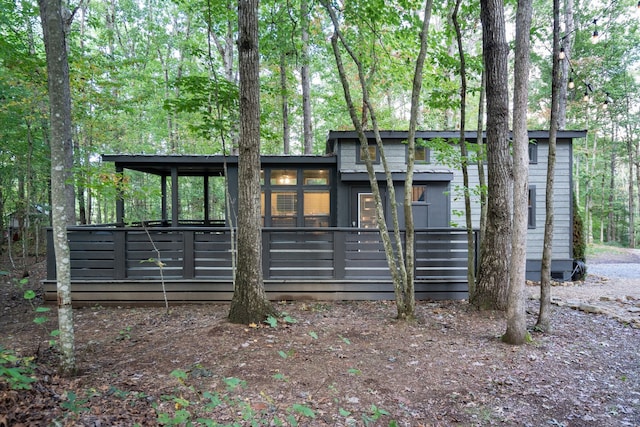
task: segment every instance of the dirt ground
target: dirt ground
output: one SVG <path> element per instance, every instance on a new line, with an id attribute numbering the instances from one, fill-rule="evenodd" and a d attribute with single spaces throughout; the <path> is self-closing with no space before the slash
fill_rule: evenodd
<path id="1" fill-rule="evenodd" d="M 418 322 L 407 324 L 395 321 L 394 302 L 276 302 L 282 317 L 261 325 L 230 325 L 226 320 L 228 304 L 199 305 L 150 308 L 93 307 L 74 310 L 78 376 L 63 379 L 55 372 L 56 351 L 49 346 L 49 331 L 56 328 L 55 312 L 45 314 L 51 318 L 41 326 L 34 323 L 34 308 L 23 298 L 24 288 L 38 291 L 43 267 L 41 263 L 10 271 L 2 280 L 0 315 L 0 426 L 151 426 L 155 425 L 322 426 L 491 426 L 640 426 L 640 330 L 633 320 L 640 310 L 640 277 L 615 283 L 605 277 L 591 276 L 585 282 L 554 287 L 553 330 L 549 335 L 532 331 L 533 343 L 516 347 L 503 344 L 499 338 L 506 328 L 502 313 L 473 311 L 465 301 L 422 301 L 417 305 Z M 34 358 L 27 365 L 34 380 L 28 390 L 11 390 L 5 380 L 17 362 L 8 360 L 8 349 L 20 357 Z M 638 262 L 634 252 L 617 251 L 596 256 L 589 263 L 605 262 L 615 256 L 617 262 Z M 533 326 L 537 312 L 536 287 L 528 285 L 528 324 Z M 594 313 L 579 304 L 619 307 Z M 614 316 L 620 311 L 627 311 L 630 320 Z M 18 282 L 27 271 L 29 280 Z"/>

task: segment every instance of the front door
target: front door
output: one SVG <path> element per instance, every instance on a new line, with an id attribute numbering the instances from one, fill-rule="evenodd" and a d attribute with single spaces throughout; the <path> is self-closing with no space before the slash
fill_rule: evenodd
<path id="1" fill-rule="evenodd" d="M 357 197 L 358 201 L 358 222 L 357 226 L 360 228 L 377 228 L 376 208 L 375 201 L 374 197 L 372 193 L 363 192 L 359 192 Z"/>

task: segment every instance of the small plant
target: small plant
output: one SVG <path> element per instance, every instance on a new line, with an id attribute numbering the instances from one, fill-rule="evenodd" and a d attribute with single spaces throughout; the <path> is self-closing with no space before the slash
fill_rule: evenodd
<path id="1" fill-rule="evenodd" d="M 272 315 L 270 315 L 263 321 L 272 328 L 276 328 L 278 324 L 278 318 Z M 297 323 L 297 320 L 288 315 L 285 311 L 281 315 L 281 321 L 287 324 L 293 324 Z"/>
<path id="2" fill-rule="evenodd" d="M 131 326 L 127 326 L 127 327 L 119 331 L 119 334 L 117 338 L 116 339 L 117 341 L 130 340 L 131 338 L 131 332 L 132 328 Z"/>
<path id="3" fill-rule="evenodd" d="M 33 320 L 36 324 L 45 326 L 44 325 L 50 318 L 44 313 L 48 313 L 52 310 L 48 307 L 42 307 L 44 306 L 35 307 L 33 301 L 36 297 L 36 293 L 32 290 L 26 290 L 23 295 L 24 299 L 28 301 L 36 314 L 36 316 Z M 49 332 L 50 338 L 49 343 L 50 347 L 54 347 L 56 343 L 55 338 L 59 337 L 60 331 L 56 329 Z"/>
<path id="4" fill-rule="evenodd" d="M 282 351 L 283 350 L 278 351 L 279 356 L 284 359 L 286 359 L 295 355 L 295 351 L 294 349 L 290 349 L 286 352 Z"/>
<path id="5" fill-rule="evenodd" d="M 368 426 L 377 421 L 383 416 L 386 416 L 390 414 L 386 411 L 377 407 L 376 405 L 372 404 L 370 410 L 371 415 L 362 414 L 362 419 L 365 426 Z"/>
<path id="6" fill-rule="evenodd" d="M 34 372 L 29 362 L 33 361 L 33 357 L 19 357 L 15 355 L 13 351 L 4 348 L 0 345 L 0 380 L 5 381 L 11 389 L 18 390 L 31 389 L 30 383 L 34 382 L 36 380 L 30 376 Z"/>
<path id="7" fill-rule="evenodd" d="M 64 409 L 77 415 L 81 412 L 87 411 L 90 409 L 84 405 L 89 401 L 86 399 L 79 399 L 77 395 L 74 392 L 70 391 L 67 394 L 67 400 L 60 403 L 60 407 Z"/>
<path id="8" fill-rule="evenodd" d="M 349 339 L 341 335 L 339 335 L 339 337 L 345 344 L 350 345 L 351 343 Z"/>
<path id="9" fill-rule="evenodd" d="M 267 317 L 267 319 L 263 322 L 267 324 L 272 328 L 276 328 L 278 323 L 278 319 L 271 315 Z"/>

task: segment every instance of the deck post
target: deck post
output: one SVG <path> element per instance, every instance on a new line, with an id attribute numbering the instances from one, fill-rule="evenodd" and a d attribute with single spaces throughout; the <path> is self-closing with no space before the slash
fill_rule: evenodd
<path id="1" fill-rule="evenodd" d="M 263 275 L 263 279 L 270 279 L 270 263 L 271 265 L 270 248 L 271 244 L 270 243 L 271 237 L 270 232 L 263 229 L 262 232 L 262 261 Z"/>
<path id="2" fill-rule="evenodd" d="M 167 175 L 162 175 L 161 178 L 161 219 L 163 224 L 168 224 L 167 207 Z"/>
<path id="3" fill-rule="evenodd" d="M 183 279 L 193 279 L 195 276 L 194 236 L 194 230 L 184 230 L 183 247 Z"/>
<path id="4" fill-rule="evenodd" d="M 345 247 L 345 235 L 348 231 L 336 230 L 334 233 L 334 249 L 333 247 L 334 254 L 333 258 L 334 266 L 334 279 L 344 279 L 345 277 L 346 266 L 345 263 L 346 256 Z"/>
<path id="5" fill-rule="evenodd" d="M 124 218 L 125 214 L 124 209 L 124 192 L 122 183 L 124 182 L 123 180 L 119 181 L 121 184 L 117 186 L 116 211 L 116 222 L 119 227 L 124 227 Z M 124 173 L 124 168 L 116 163 L 115 167 L 117 176 L 122 178 Z"/>
<path id="6" fill-rule="evenodd" d="M 113 229 L 114 249 L 114 280 L 122 280 L 126 279 L 127 275 L 127 269 L 126 260 L 127 256 L 126 237 L 126 229 Z"/>
<path id="7" fill-rule="evenodd" d="M 174 165 L 171 169 L 171 188 L 172 206 L 171 205 L 172 212 L 172 218 L 171 227 L 179 227 L 179 210 L 178 177 L 178 169 Z"/>

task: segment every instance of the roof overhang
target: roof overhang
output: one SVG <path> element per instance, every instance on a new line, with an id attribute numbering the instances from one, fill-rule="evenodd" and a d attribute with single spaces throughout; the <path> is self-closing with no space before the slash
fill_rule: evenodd
<path id="1" fill-rule="evenodd" d="M 238 156 L 209 155 L 124 155 L 102 154 L 102 162 L 113 162 L 118 170 L 128 169 L 161 176 L 169 176 L 175 169 L 180 176 L 214 176 L 223 175 L 225 163 L 237 167 L 238 161 Z M 302 155 L 300 156 L 261 156 L 261 164 L 270 166 L 293 167 L 303 165 L 326 166 L 336 165 L 336 156 L 312 156 Z"/>

